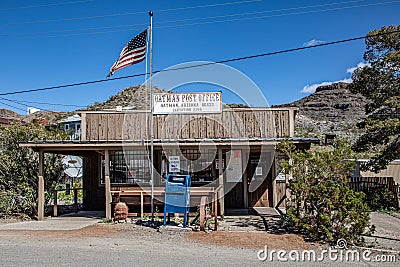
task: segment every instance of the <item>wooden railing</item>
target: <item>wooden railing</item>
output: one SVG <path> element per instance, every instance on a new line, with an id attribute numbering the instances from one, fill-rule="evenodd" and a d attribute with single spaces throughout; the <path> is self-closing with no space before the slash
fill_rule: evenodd
<path id="1" fill-rule="evenodd" d="M 53 190 L 53 202 L 54 200 L 53 209 L 53 216 L 56 217 L 58 216 L 58 192 L 63 192 L 68 190 L 69 189 L 60 189 L 56 190 Z M 73 203 L 75 212 L 78 212 L 78 190 L 83 190 L 83 188 L 71 188 L 69 191 L 73 192 L 74 199 Z"/>
<path id="2" fill-rule="evenodd" d="M 400 199 L 399 184 L 395 184 L 393 177 L 351 177 L 349 183 L 350 188 L 357 192 L 367 192 L 376 188 L 386 188 L 393 193 L 396 202 L 395 205 L 400 208 Z"/>
<path id="3" fill-rule="evenodd" d="M 381 187 L 385 187 L 389 190 L 393 192 L 394 190 L 395 185 L 393 177 L 351 177 L 350 180 L 349 185 L 354 191 L 359 192 L 369 190 L 373 188 Z"/>
<path id="4" fill-rule="evenodd" d="M 115 204 L 118 202 L 125 202 L 129 206 L 140 206 L 140 216 L 143 220 L 145 214 L 144 210 L 144 206 L 150 204 L 149 199 L 151 202 L 151 192 L 150 188 L 142 187 L 136 187 L 132 188 L 126 188 L 118 190 L 111 190 L 112 198 L 112 203 Z M 218 195 L 221 189 L 221 186 L 217 187 L 191 187 L 190 192 L 191 202 L 191 206 L 200 205 L 200 201 L 202 196 L 208 196 L 211 201 L 212 214 L 215 220 L 215 228 L 217 224 L 218 206 Z M 155 187 L 153 192 L 156 200 L 156 204 L 162 205 L 164 200 L 165 192 L 165 187 Z M 139 215 L 130 213 L 129 216 Z M 163 214 L 163 211 L 158 214 Z M 157 200 L 157 199 L 161 199 L 163 201 Z"/>

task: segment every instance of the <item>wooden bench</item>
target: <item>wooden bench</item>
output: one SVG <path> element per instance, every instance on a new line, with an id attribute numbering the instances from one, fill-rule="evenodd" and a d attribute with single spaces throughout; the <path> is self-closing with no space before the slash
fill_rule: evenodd
<path id="1" fill-rule="evenodd" d="M 115 204 L 119 202 L 123 202 L 130 206 L 140 206 L 140 217 L 143 218 L 144 214 L 144 207 L 151 205 L 151 187 L 119 187 L 117 188 L 112 188 L 111 192 L 112 196 L 112 204 Z M 212 213 L 216 214 L 217 206 L 216 207 L 217 194 L 217 190 L 213 187 L 191 187 L 190 196 L 190 203 L 191 207 L 200 205 L 201 197 L 207 196 L 209 200 L 213 203 L 212 208 Z M 154 187 L 154 202 L 155 206 L 160 206 L 164 204 L 165 191 L 165 187 Z M 157 213 L 161 216 L 164 213 L 162 212 Z"/>

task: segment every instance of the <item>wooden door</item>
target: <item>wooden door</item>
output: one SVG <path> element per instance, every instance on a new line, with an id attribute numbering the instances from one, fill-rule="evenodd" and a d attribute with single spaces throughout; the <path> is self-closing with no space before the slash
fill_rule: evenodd
<path id="1" fill-rule="evenodd" d="M 242 151 L 238 150 L 227 151 L 227 152 L 223 154 L 224 161 L 227 162 L 224 176 L 224 180 L 225 200 L 224 199 L 226 209 L 240 209 L 244 208 L 244 191 L 242 173 L 243 175 L 242 156 Z M 234 178 L 230 177 L 232 173 L 236 173 Z M 232 172 L 227 169 L 236 169 Z M 240 164 L 236 161 L 237 159 Z"/>
<path id="2" fill-rule="evenodd" d="M 272 207 L 272 176 L 271 165 L 267 158 L 263 157 L 252 156 L 249 160 L 247 171 L 248 177 L 248 203 L 249 207 Z"/>

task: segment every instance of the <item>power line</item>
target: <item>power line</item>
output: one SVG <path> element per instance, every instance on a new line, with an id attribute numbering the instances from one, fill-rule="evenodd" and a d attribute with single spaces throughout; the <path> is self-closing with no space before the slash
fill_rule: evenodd
<path id="1" fill-rule="evenodd" d="M 39 108 L 39 107 L 25 104 L 23 103 L 37 104 L 41 105 L 56 106 L 70 107 L 81 108 L 86 108 L 86 106 L 82 106 L 70 104 L 53 103 L 45 102 L 26 101 L 20 100 L 15 100 L 2 97 L 0 97 L 0 99 L 2 99 L 6 101 L 15 103 L 29 108 L 31 107 L 39 109 L 45 111 L 51 111 L 47 109 Z"/>
<path id="2" fill-rule="evenodd" d="M 5 103 L 1 101 L 0 100 L 0 104 L 2 104 L 9 107 L 19 110 L 20 110 L 24 112 L 26 112 L 26 110 L 20 108 L 9 104 Z"/>
<path id="3" fill-rule="evenodd" d="M 173 11 L 191 9 L 204 8 L 209 7 L 222 6 L 240 4 L 256 2 L 260 2 L 264 0 L 247 0 L 245 1 L 234 2 L 220 3 L 212 4 L 196 6 L 182 7 L 165 9 L 161 10 L 156 10 L 152 12 L 160 12 Z"/>
<path id="4" fill-rule="evenodd" d="M 154 27 L 157 28 L 169 28 L 173 27 L 190 26 L 197 25 L 210 24 L 226 22 L 241 21 L 246 20 L 250 20 L 266 18 L 279 17 L 297 15 L 301 15 L 305 14 L 316 13 L 332 11 L 342 10 L 349 9 L 364 7 L 375 6 L 380 5 L 391 4 L 400 2 L 399 0 L 394 1 L 382 2 L 359 5 L 344 7 L 330 8 L 328 9 L 314 10 L 298 12 L 279 14 L 253 17 L 239 18 L 222 20 L 201 22 L 197 22 L 185 24 L 162 26 Z"/>
<path id="5" fill-rule="evenodd" d="M 198 64 L 192 66 L 188 66 L 155 71 L 153 71 L 154 74 L 163 72 L 174 71 L 193 68 L 201 67 L 211 65 L 231 62 L 250 59 L 286 53 L 291 52 L 299 51 L 313 48 L 326 46 L 344 43 L 353 41 L 360 40 L 367 38 L 367 36 L 361 36 L 352 38 L 318 44 L 310 46 L 294 48 L 265 53 L 254 55 L 235 58 L 229 59 L 213 62 Z M 82 82 L 70 84 L 47 87 L 42 88 L 30 89 L 5 93 L 0 93 L 0 96 L 11 95 L 26 93 L 34 92 L 51 90 L 70 87 L 79 86 L 98 83 L 119 80 L 130 78 L 138 77 L 147 75 L 149 73 L 142 73 L 140 74 L 130 75 L 113 78 Z M 373 37 L 392 34 L 395 33 L 400 33 L 400 30 L 394 31 L 372 35 L 368 35 L 368 37 Z"/>
<path id="6" fill-rule="evenodd" d="M 323 4 L 296 7 L 280 9 L 271 10 L 267 10 L 251 12 L 240 13 L 223 15 L 214 16 L 206 17 L 201 17 L 185 19 L 168 21 L 162 21 L 159 23 L 166 23 L 183 22 L 197 20 L 202 20 L 218 18 L 234 17 L 239 16 L 251 15 L 267 13 L 272 13 L 276 12 L 289 11 L 303 9 L 308 9 L 312 8 L 329 6 L 346 4 L 358 2 L 364 2 L 367 0 L 353 0 L 351 1 L 339 2 Z"/>
<path id="7" fill-rule="evenodd" d="M 139 12 L 120 13 L 101 15 L 83 17 L 79 17 L 59 19 L 55 19 L 43 20 L 33 21 L 17 22 L 4 24 L 0 25 L 0 26 L 17 25 L 26 24 L 45 23 L 50 22 L 71 21 L 91 19 L 95 19 L 109 17 L 126 16 L 131 15 L 146 14 L 149 12 L 147 11 L 137 11 Z M 202 5 L 194 6 L 182 7 L 165 9 L 155 10 L 152 12 L 163 12 L 180 10 L 189 9 L 203 8 L 210 7 L 221 6 L 241 4 L 248 3 L 264 1 L 262 0 L 244 0 L 246 1 L 229 2 L 217 4 Z"/>
<path id="8" fill-rule="evenodd" d="M 47 4 L 31 6 L 13 7 L 8 8 L 4 8 L 0 9 L 0 11 L 5 11 L 21 9 L 39 8 L 44 7 L 57 6 L 64 5 L 77 4 L 87 2 L 92 2 L 97 0 L 82 0 L 80 1 L 75 1 L 69 2 L 57 3 Z"/>
<path id="9" fill-rule="evenodd" d="M 30 107 L 34 108 L 39 109 L 38 107 L 31 106 L 24 104 L 20 103 L 19 101 L 13 100 L 8 99 L 3 97 L 0 97 L 0 99 L 2 99 L 6 101 L 18 104 L 22 106 L 24 106 L 30 108 Z M 41 109 L 40 110 L 48 111 L 50 110 Z M 12 107 L 16 108 L 17 107 L 13 106 Z M 3 104 L 5 103 L 3 102 L 2 102 Z M 10 106 L 12 105 L 8 105 Z M 21 108 L 20 110 L 22 110 Z"/>
<path id="10" fill-rule="evenodd" d="M 44 102 L 29 101 L 23 100 L 18 100 L 18 104 L 19 103 L 27 103 L 43 105 L 56 106 L 73 107 L 75 107 L 82 108 L 87 106 L 82 106 L 71 104 L 54 103 Z M 17 101 L 17 100 L 6 99 L 12 101 Z M 4 97 L 3 99 L 5 99 Z"/>
<path id="11" fill-rule="evenodd" d="M 307 11 L 287 13 L 252 17 L 238 18 L 200 22 L 181 24 L 168 25 L 162 26 L 162 24 L 175 22 L 179 22 L 217 18 L 241 16 L 252 14 L 270 13 L 280 11 L 278 10 L 271 10 L 261 11 L 246 13 L 242 13 L 225 15 L 209 17 L 199 18 L 194 18 L 182 20 L 166 21 L 160 22 L 161 26 L 155 26 L 154 28 L 160 29 L 187 26 L 210 24 L 228 22 L 259 19 L 266 18 L 279 17 L 297 15 L 301 15 L 313 13 L 317 13 L 340 10 L 374 6 L 380 5 L 391 4 L 400 2 L 400 0 L 394 0 L 396 1 L 391 1 L 349 6 L 326 9 L 313 10 Z M 16 36 L 36 35 L 31 38 L 45 38 L 66 37 L 86 35 L 94 35 L 129 31 L 141 29 L 146 26 L 143 24 L 129 24 L 131 25 L 109 26 L 103 27 L 99 27 L 96 29 L 107 28 L 116 28 L 133 26 L 140 25 L 143 27 L 139 28 L 133 28 L 117 30 L 107 31 L 101 31 L 85 33 L 76 33 L 60 35 L 52 35 L 48 36 L 40 35 L 41 34 L 52 33 L 50 32 L 32 33 L 28 33 L 23 35 L 1 34 L 0 35 L 5 37 Z M 319 6 L 333 5 L 335 4 L 355 2 L 363 1 L 365 0 L 354 0 L 356 1 L 340 2 L 329 4 L 309 6 L 309 8 Z M 284 10 L 304 9 L 308 7 L 306 6 L 302 7 L 290 8 Z M 81 30 L 91 30 L 97 28 L 88 28 L 86 29 L 78 29 Z M 61 32 L 74 31 L 74 30 L 61 31 Z M 57 33 L 57 31 L 53 31 L 53 33 Z"/>
<path id="12" fill-rule="evenodd" d="M 220 18 L 240 16 L 259 14 L 268 13 L 287 11 L 312 8 L 346 4 L 358 2 L 363 2 L 367 0 L 350 0 L 352 1 L 339 2 L 324 4 L 305 6 L 295 7 L 282 9 L 268 10 L 259 11 L 253 12 L 240 13 L 223 15 L 204 17 L 197 17 L 193 18 L 176 20 L 164 21 L 159 21 L 159 25 L 163 24 L 179 22 L 185 22 L 190 21 L 211 19 Z M 95 27 L 87 28 L 71 29 L 59 31 L 49 31 L 45 32 L 27 33 L 23 35 L 43 35 L 47 34 L 68 32 L 81 31 L 95 30 L 102 29 L 109 29 L 125 27 L 139 26 L 143 27 L 143 23 L 139 24 L 130 24 L 111 26 Z M 133 29 L 131 28 L 123 31 L 128 31 Z M 6 35 L 0 34 L 0 36 L 10 36 Z M 186 7 L 181 9 L 187 9 Z M 172 25 L 175 26 L 177 25 Z M 167 26 L 170 27 L 172 26 Z M 89 33 L 92 34 L 94 33 Z"/>

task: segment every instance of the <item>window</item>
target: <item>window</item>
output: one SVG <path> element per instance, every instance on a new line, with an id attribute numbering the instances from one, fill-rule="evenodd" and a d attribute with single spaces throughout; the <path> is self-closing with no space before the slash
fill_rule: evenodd
<path id="1" fill-rule="evenodd" d="M 180 174 L 190 174 L 191 176 L 192 183 L 204 183 L 213 181 L 217 177 L 215 168 L 213 167 L 217 154 L 215 150 L 209 150 L 187 149 L 181 149 L 180 162 Z M 168 151 L 168 155 L 172 155 L 173 151 Z M 174 153 L 178 156 L 179 154 Z"/>
<path id="2" fill-rule="evenodd" d="M 65 124 L 64 126 L 64 130 L 67 131 L 69 131 L 69 124 Z"/>
<path id="3" fill-rule="evenodd" d="M 136 150 L 134 151 L 110 151 L 110 182 L 116 184 L 126 184 L 145 183 L 149 183 L 150 179 L 150 164 L 147 152 L 144 150 Z M 104 183 L 104 162 L 102 165 L 102 172 L 101 183 Z"/>

